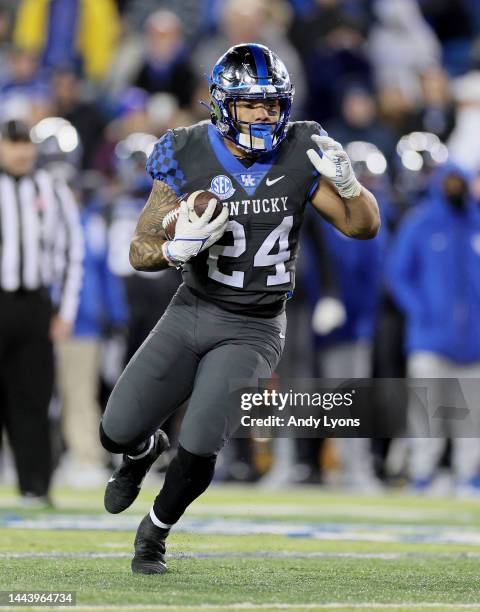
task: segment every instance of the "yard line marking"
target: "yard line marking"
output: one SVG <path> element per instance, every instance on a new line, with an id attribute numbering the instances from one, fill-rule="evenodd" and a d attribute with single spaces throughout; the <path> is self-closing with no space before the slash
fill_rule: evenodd
<path id="1" fill-rule="evenodd" d="M 231 516 L 240 516 L 246 512 L 253 513 L 257 516 L 274 517 L 302 517 L 306 519 L 310 517 L 320 517 L 366 518 L 371 520 L 400 521 L 449 521 L 454 511 L 456 523 L 467 524 L 478 520 L 478 513 L 474 510 L 461 509 L 457 510 L 436 507 L 428 508 L 380 506 L 366 503 L 362 501 L 361 505 L 353 507 L 343 504 L 329 503 L 327 497 L 325 505 L 321 505 L 321 500 L 316 504 L 309 505 L 260 503 L 252 504 L 239 501 L 235 503 L 213 503 L 200 501 L 191 507 L 190 516 L 209 516 L 213 513 Z M 82 499 L 81 504 L 83 510 L 103 512 L 103 506 L 95 499 Z M 79 504 L 78 499 L 61 498 L 57 503 L 60 510 L 78 509 Z M 7 497 L 2 496 L 0 500 L 0 509 L 10 509 L 18 504 L 18 498 L 13 496 Z M 141 499 L 136 501 L 136 508 L 144 513 L 151 507 L 151 502 L 145 502 Z M 399 497 L 399 502 L 405 501 L 405 497 Z M 151 492 L 155 495 L 158 489 Z M 285 489 L 287 494 L 290 489 Z"/>
<path id="2" fill-rule="evenodd" d="M 181 605 L 175 604 L 170 605 L 162 604 L 121 604 L 109 605 L 105 604 L 91 605 L 75 605 L 75 611 L 84 610 L 173 610 L 233 610 L 290 609 L 298 610 L 309 609 L 381 609 L 414 609 L 418 608 L 443 609 L 480 609 L 480 603 L 448 603 L 434 602 L 380 603 L 376 602 L 356 603 L 345 602 L 319 603 L 275 603 L 253 604 L 249 602 L 242 603 L 220 604 Z M 55 606 L 55 610 L 72 610 L 72 606 Z M 29 609 L 40 610 L 45 610 L 46 606 L 29 606 Z"/>
<path id="3" fill-rule="evenodd" d="M 365 517 L 371 519 L 399 520 L 414 521 L 423 520 L 427 521 L 432 520 L 450 519 L 452 515 L 452 510 L 440 508 L 395 508 L 388 506 L 362 505 L 351 507 L 345 505 L 335 504 L 316 505 L 304 506 L 293 504 L 283 504 L 279 505 L 262 503 L 252 506 L 244 503 L 230 504 L 217 504 L 205 502 L 199 502 L 192 509 L 192 515 L 211 515 L 213 512 L 217 514 L 238 516 L 245 512 L 246 507 L 257 516 L 276 517 L 292 516 L 296 517 L 319 516 Z M 455 512 L 455 519 L 464 522 L 478 520 L 478 513 L 465 511 Z"/>
<path id="4" fill-rule="evenodd" d="M 480 552 L 405 552 L 383 553 L 343 552 L 299 551 L 277 551 L 249 552 L 226 551 L 224 552 L 206 552 L 202 553 L 188 552 L 167 552 L 167 558 L 174 559 L 191 559 L 266 558 L 343 558 L 388 560 L 438 558 L 460 559 L 471 558 L 476 559 L 480 558 Z M 131 558 L 134 552 L 96 552 L 92 551 L 62 552 L 54 551 L 50 552 L 0 552 L 0 559 L 31 558 L 112 558 Z"/>
<path id="5" fill-rule="evenodd" d="M 292 523 L 275 520 L 227 519 L 221 518 L 203 519 L 187 517 L 176 527 L 176 532 L 216 535 L 238 536 L 251 535 L 278 535 L 293 538 L 302 538 L 327 541 L 350 541 L 394 543 L 427 543 L 443 545 L 457 544 L 465 546 L 480 545 L 480 531 L 474 526 L 379 524 L 321 522 L 311 523 Z M 33 518 L 14 516 L 0 517 L 0 528 L 60 530 L 135 531 L 142 517 L 141 515 L 129 515 L 112 517 L 86 514 L 82 515 L 40 515 Z"/>

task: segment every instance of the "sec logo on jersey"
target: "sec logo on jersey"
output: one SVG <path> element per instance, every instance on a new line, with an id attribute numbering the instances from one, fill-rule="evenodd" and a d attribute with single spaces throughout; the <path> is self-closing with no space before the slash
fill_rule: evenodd
<path id="1" fill-rule="evenodd" d="M 227 176 L 223 175 L 218 175 L 212 179 L 210 189 L 218 198 L 222 200 L 227 199 L 231 197 L 235 191 L 235 188 L 233 187 L 231 179 Z"/>

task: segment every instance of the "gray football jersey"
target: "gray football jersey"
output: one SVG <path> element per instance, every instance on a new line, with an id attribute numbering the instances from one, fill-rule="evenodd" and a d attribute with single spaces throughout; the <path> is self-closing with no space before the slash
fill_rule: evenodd
<path id="1" fill-rule="evenodd" d="M 217 129 L 207 121 L 192 126 L 168 131 L 156 144 L 147 162 L 147 170 L 153 178 L 166 182 L 180 195 L 199 190 L 209 190 L 229 208 L 228 229 L 217 243 L 185 264 L 183 268 L 183 280 L 194 293 L 231 311 L 260 316 L 274 316 L 283 310 L 285 302 L 293 293 L 299 232 L 306 203 L 317 187 L 320 176 L 308 160 L 305 152 L 314 145 L 311 139 L 312 134 L 326 134 L 316 122 L 293 122 L 289 124 L 284 140 L 274 152 L 260 157 L 248 168 L 229 151 Z"/>

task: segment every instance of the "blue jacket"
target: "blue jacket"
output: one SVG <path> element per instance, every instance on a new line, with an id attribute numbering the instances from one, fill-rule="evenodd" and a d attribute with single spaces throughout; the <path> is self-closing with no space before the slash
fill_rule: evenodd
<path id="1" fill-rule="evenodd" d="M 431 351 L 444 356 L 460 364 L 470 363 L 480 359 L 480 216 L 477 204 L 471 199 L 463 211 L 455 211 L 442 192 L 442 181 L 452 169 L 469 179 L 459 168 L 449 164 L 440 168 L 432 178 L 428 198 L 405 217 L 393 242 L 387 264 L 387 282 L 397 303 L 406 315 L 406 353 L 422 350 Z"/>
<path id="2" fill-rule="evenodd" d="M 364 339 L 373 339 L 380 297 L 381 267 L 381 237 L 366 241 L 356 240 L 345 236 L 329 224 L 323 222 L 316 212 L 306 215 L 306 223 L 315 223 L 316 231 L 320 231 L 320 238 L 324 243 L 329 266 L 333 277 L 334 291 L 327 287 L 318 270 L 318 257 L 312 244 L 304 244 L 307 257 L 306 267 L 307 283 L 307 293 L 313 307 L 319 298 L 332 293 L 342 301 L 346 310 L 347 319 L 344 325 L 325 336 L 316 338 L 321 345 Z"/>
<path id="3" fill-rule="evenodd" d="M 109 270 L 108 262 L 107 226 L 100 209 L 94 202 L 81 210 L 80 216 L 85 238 L 84 274 L 77 317 L 74 328 L 73 335 L 79 337 L 99 337 L 106 328 L 126 324 L 128 315 L 126 301 L 121 280 Z"/>

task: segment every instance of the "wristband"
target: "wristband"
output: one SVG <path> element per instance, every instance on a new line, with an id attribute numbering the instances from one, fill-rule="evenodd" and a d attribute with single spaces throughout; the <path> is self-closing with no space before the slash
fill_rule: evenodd
<path id="1" fill-rule="evenodd" d="M 169 250 L 169 246 L 171 243 L 171 241 L 167 241 L 162 245 L 162 249 L 163 255 L 165 259 L 170 267 L 174 267 L 179 270 L 182 266 L 184 262 L 182 262 L 174 257 Z"/>
<path id="2" fill-rule="evenodd" d="M 361 194 L 361 186 L 355 176 L 353 176 L 352 179 L 343 185 L 339 184 L 336 184 L 337 190 L 340 196 L 345 199 L 348 199 L 356 197 Z"/>

